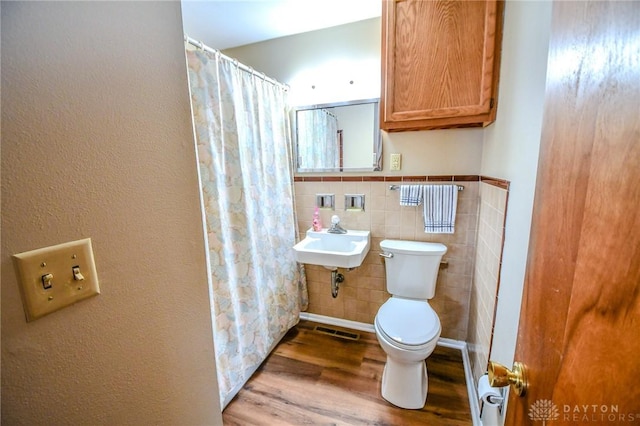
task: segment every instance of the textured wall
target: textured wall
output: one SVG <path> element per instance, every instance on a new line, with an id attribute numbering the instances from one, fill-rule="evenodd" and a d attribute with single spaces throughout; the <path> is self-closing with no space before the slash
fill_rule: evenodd
<path id="1" fill-rule="evenodd" d="M 2 22 L 2 424 L 92 424 L 221 424 L 215 369 L 204 249 L 179 2 L 2 2 Z M 11 257 L 15 253 L 91 236 L 102 295 L 26 324 Z"/>

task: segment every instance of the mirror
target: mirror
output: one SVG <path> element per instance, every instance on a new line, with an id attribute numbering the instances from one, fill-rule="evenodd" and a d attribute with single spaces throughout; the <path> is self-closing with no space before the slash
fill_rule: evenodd
<path id="1" fill-rule="evenodd" d="M 379 98 L 307 106 L 295 108 L 293 120 L 294 137 L 296 152 L 296 171 L 300 173 L 305 172 L 375 171 L 382 171 L 382 145 L 379 127 Z"/>

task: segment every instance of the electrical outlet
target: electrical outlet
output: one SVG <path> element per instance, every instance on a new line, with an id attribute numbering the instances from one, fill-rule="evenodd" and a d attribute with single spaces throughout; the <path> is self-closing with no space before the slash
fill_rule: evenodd
<path id="1" fill-rule="evenodd" d="M 397 153 L 395 154 L 391 154 L 390 157 L 390 170 L 393 171 L 400 171 L 401 169 L 401 154 Z"/>

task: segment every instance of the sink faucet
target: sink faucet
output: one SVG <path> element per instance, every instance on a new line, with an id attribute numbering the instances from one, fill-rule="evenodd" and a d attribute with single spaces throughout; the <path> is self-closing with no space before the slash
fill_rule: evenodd
<path id="1" fill-rule="evenodd" d="M 339 234 L 344 234 L 348 232 L 345 229 L 340 226 L 340 219 L 337 215 L 333 215 L 331 218 L 331 228 L 327 230 L 328 233 Z"/>

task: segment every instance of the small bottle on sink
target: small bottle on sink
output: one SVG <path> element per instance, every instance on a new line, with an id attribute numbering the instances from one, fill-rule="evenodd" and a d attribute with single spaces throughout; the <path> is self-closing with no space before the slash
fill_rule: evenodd
<path id="1" fill-rule="evenodd" d="M 318 207 L 316 205 L 315 209 L 312 222 L 312 230 L 318 232 L 322 230 L 322 225 L 319 213 Z"/>

